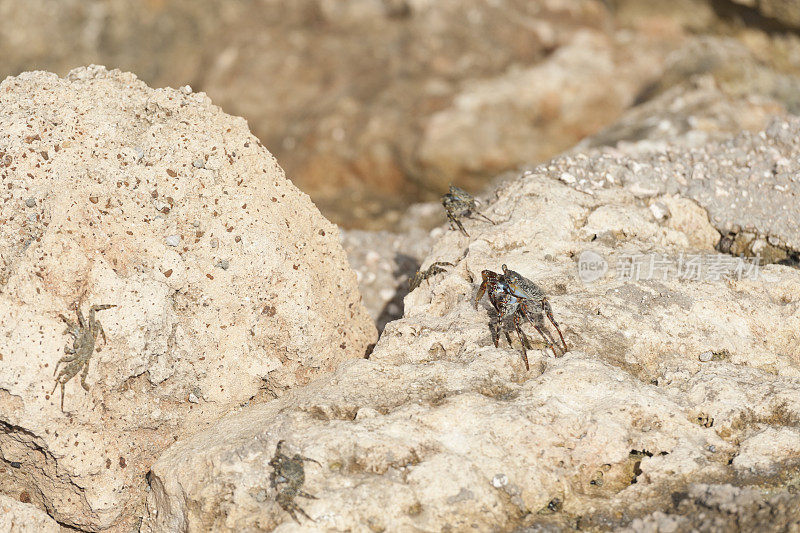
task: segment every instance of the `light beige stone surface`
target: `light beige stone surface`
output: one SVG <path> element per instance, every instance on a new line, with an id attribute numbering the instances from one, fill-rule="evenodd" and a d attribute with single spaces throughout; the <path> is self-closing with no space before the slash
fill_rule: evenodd
<path id="1" fill-rule="evenodd" d="M 680 258 L 699 251 L 705 261 L 732 260 L 692 241 L 715 230 L 694 204 L 658 193 L 634 193 L 606 180 L 613 170 L 581 155 L 564 157 L 499 186 L 485 212 L 498 225 L 466 221 L 469 238 L 456 231 L 445 231 L 424 263 L 439 260 L 457 264 L 405 297 L 405 317 L 388 324 L 370 359 L 346 363 L 338 371 L 267 404 L 249 407 L 170 447 L 153 466 L 145 530 L 234 531 L 264 529 L 297 530 L 485 530 L 535 526 L 608 528 L 670 505 L 670 494 L 700 481 L 735 480 L 741 472 L 732 461 L 741 453 L 765 476 L 789 457 L 775 451 L 760 434 L 794 423 L 800 415 L 800 272 L 779 264 L 761 267 L 757 278 L 709 277 L 682 280 L 673 272 L 635 275 L 624 266 L 631 257 L 650 254 L 675 266 Z M 488 324 L 491 312 L 486 300 L 473 307 L 482 269 L 500 271 L 503 263 L 540 284 L 547 293 L 570 350 L 557 358 L 540 344 L 529 351 L 530 371 L 524 370 L 519 343 L 492 345 Z M 296 499 L 315 521 L 298 526 L 275 502 L 268 463 L 281 438 L 295 451 L 322 464 L 307 463 L 305 489 L 319 499 Z M 607 273 L 593 281 L 581 281 L 577 262 L 589 250 L 607 262 Z M 647 204 L 652 200 L 670 203 L 670 217 L 659 221 Z M 614 164 L 635 173 L 637 160 L 621 157 Z M 534 342 L 539 338 L 529 324 L 524 326 Z M 699 356 L 709 351 L 714 355 L 704 363 Z"/>
<path id="2" fill-rule="evenodd" d="M 11 533 L 59 533 L 61 529 L 57 523 L 43 511 L 28 503 L 24 503 L 4 495 L 0 494 L 0 531 Z"/>
<path id="3" fill-rule="evenodd" d="M 179 437 L 192 433 L 238 405 L 281 392 L 330 371 L 345 360 L 363 357 L 376 332 L 360 301 L 355 279 L 339 243 L 337 228 L 323 218 L 307 196 L 293 186 L 269 152 L 251 135 L 243 119 L 227 116 L 204 95 L 185 89 L 150 89 L 133 75 L 93 67 L 77 69 L 64 79 L 40 71 L 6 79 L 0 86 L 0 362 L 0 458 L 22 464 L 0 474 L 3 492 L 29 491 L 32 501 L 66 525 L 96 530 L 133 520 L 143 498 L 144 476 L 157 454 Z M 97 313 L 107 335 L 89 363 L 87 392 L 81 388 L 78 376 L 68 383 L 62 412 L 60 391 L 54 393 L 54 367 L 68 341 L 59 313 L 75 320 L 72 302 L 81 302 L 84 314 L 93 303 L 118 306 Z"/>

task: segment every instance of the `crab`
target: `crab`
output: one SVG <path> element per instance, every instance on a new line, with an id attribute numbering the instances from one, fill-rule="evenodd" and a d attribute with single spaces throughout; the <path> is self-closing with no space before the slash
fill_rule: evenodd
<path id="1" fill-rule="evenodd" d="M 455 229 L 453 226 L 454 222 L 463 234 L 469 237 L 460 220 L 462 218 L 470 218 L 475 219 L 474 214 L 478 215 L 490 223 L 494 224 L 496 223 L 484 215 L 477 212 L 477 205 L 474 197 L 462 189 L 454 185 L 450 185 L 448 193 L 442 196 L 441 202 L 445 209 L 449 220 L 451 229 Z"/>
<path id="2" fill-rule="evenodd" d="M 430 265 L 425 271 L 419 270 L 415 273 L 413 277 L 409 278 L 409 292 L 411 292 L 417 288 L 424 280 L 441 273 L 446 272 L 446 269 L 442 268 L 444 266 L 455 266 L 451 263 L 438 261 Z"/>
<path id="3" fill-rule="evenodd" d="M 296 454 L 291 457 L 283 453 L 283 447 L 286 441 L 280 440 L 277 445 L 275 454 L 268 464 L 274 469 L 270 475 L 270 486 L 277 491 L 276 500 L 280 507 L 289 513 L 296 523 L 300 523 L 295 513 L 298 512 L 310 520 L 314 521 L 293 499 L 298 496 L 311 499 L 316 499 L 316 497 L 302 490 L 301 487 L 305 480 L 304 462 L 309 461 L 321 465 L 318 461 Z"/>
<path id="4" fill-rule="evenodd" d="M 482 270 L 482 281 L 474 302 L 475 308 L 485 292 L 497 313 L 489 325 L 495 347 L 499 346 L 500 331 L 504 333 L 510 345 L 512 344 L 507 321 L 511 319 L 522 344 L 523 358 L 527 371 L 529 367 L 526 348 L 531 348 L 530 341 L 522 329 L 522 320 L 525 319 L 532 323 L 554 355 L 558 356 L 554 342 L 546 328 L 543 317 L 543 312 L 553 325 L 560 337 L 564 353 L 568 350 L 559 326 L 553 317 L 551 306 L 543 291 L 535 283 L 502 264 L 503 275 L 489 270 Z"/>
<path id="5" fill-rule="evenodd" d="M 82 314 L 79 304 L 75 302 L 74 307 L 78 321 L 77 325 L 61 314 L 57 315 L 68 325 L 63 334 L 69 333 L 73 338 L 72 345 L 67 344 L 64 349 L 65 355 L 55 364 L 54 376 L 58 373 L 52 395 L 60 383 L 61 390 L 61 410 L 64 411 L 64 396 L 65 384 L 81 371 L 81 385 L 87 392 L 90 388 L 86 382 L 89 367 L 89 363 L 95 348 L 97 337 L 102 336 L 105 344 L 106 338 L 102 325 L 95 317 L 96 312 L 117 306 L 110 304 L 94 305 L 89 309 L 88 321 Z M 62 363 L 66 363 L 59 373 L 58 368 Z"/>

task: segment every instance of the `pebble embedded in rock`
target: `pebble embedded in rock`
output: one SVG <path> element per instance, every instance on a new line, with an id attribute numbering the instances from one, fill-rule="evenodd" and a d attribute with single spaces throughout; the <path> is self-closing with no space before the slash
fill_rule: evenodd
<path id="1" fill-rule="evenodd" d="M 165 241 L 167 245 L 174 247 L 177 247 L 180 243 L 180 239 L 181 241 L 180 235 L 170 235 L 165 238 Z"/>
<path id="2" fill-rule="evenodd" d="M 27 207 L 31 208 L 36 206 L 36 202 L 35 198 L 27 198 L 25 202 L 26 207 Z"/>
<path id="3" fill-rule="evenodd" d="M 656 202 L 650 205 L 650 210 L 656 220 L 660 222 L 668 218 L 670 214 L 669 210 L 666 205 L 660 202 Z"/>
<path id="4" fill-rule="evenodd" d="M 501 488 L 507 485 L 508 483 L 508 479 L 506 475 L 502 474 L 498 474 L 493 477 L 492 481 L 492 485 L 496 488 Z"/>

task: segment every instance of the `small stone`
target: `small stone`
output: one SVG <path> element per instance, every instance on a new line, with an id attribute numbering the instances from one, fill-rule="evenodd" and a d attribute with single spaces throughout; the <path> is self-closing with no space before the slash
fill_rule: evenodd
<path id="1" fill-rule="evenodd" d="M 26 199 L 25 202 L 26 207 L 32 208 L 36 206 L 36 202 L 35 198 L 31 198 L 33 197 Z"/>
<path id="2" fill-rule="evenodd" d="M 215 266 L 224 270 L 228 270 L 229 266 L 229 261 L 227 260 L 220 260 Z"/>
<path id="3" fill-rule="evenodd" d="M 176 247 L 180 244 L 180 239 L 181 241 L 180 235 L 170 235 L 165 238 L 165 241 L 167 245 L 171 246 Z"/>
<path id="4" fill-rule="evenodd" d="M 576 178 L 571 174 L 567 172 L 563 172 L 560 177 L 561 181 L 567 184 L 572 184 L 576 182 Z"/>
<path id="5" fill-rule="evenodd" d="M 193 392 L 188 395 L 188 401 L 195 404 L 199 403 L 199 399 Z"/>
<path id="6" fill-rule="evenodd" d="M 193 91 L 190 85 L 187 84 L 187 85 L 182 86 L 180 89 L 181 92 L 187 95 L 191 94 Z"/>
<path id="7" fill-rule="evenodd" d="M 506 475 L 502 474 L 496 474 L 492 480 L 492 485 L 496 488 L 502 488 L 508 484 L 508 479 Z"/>
<path id="8" fill-rule="evenodd" d="M 192 165 L 196 168 L 203 168 L 205 163 L 203 159 L 197 159 L 193 161 Z"/>
<path id="9" fill-rule="evenodd" d="M 699 355 L 699 360 L 702 362 L 707 362 L 712 360 L 713 356 L 713 352 L 711 351 L 705 351 Z"/>
<path id="10" fill-rule="evenodd" d="M 670 216 L 670 212 L 667 206 L 661 202 L 655 202 L 649 207 L 652 214 L 656 221 L 661 222 L 665 220 Z"/>

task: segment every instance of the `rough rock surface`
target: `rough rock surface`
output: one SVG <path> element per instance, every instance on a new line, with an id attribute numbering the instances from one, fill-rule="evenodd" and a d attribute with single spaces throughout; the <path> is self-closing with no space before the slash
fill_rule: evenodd
<path id="1" fill-rule="evenodd" d="M 621 533 L 646 533 L 696 531 L 797 531 L 800 526 L 800 497 L 796 494 L 796 479 L 791 490 L 769 494 L 770 490 L 761 490 L 736 487 L 729 484 L 719 485 L 698 484 L 691 486 L 687 492 L 673 494 L 673 504 L 668 511 L 657 511 L 646 517 L 636 519 L 627 527 L 621 530 Z"/>
<path id="2" fill-rule="evenodd" d="M 0 531 L 11 533 L 59 533 L 61 529 L 57 523 L 43 511 L 34 507 L 28 503 L 23 503 L 4 495 L 0 494 Z"/>
<path id="3" fill-rule="evenodd" d="M 690 150 L 666 146 L 661 150 L 653 150 L 648 140 L 642 146 L 630 145 L 590 152 L 579 165 L 570 164 L 567 159 L 554 161 L 550 165 L 552 169 L 560 168 L 563 173 L 561 179 L 583 190 L 622 184 L 640 198 L 651 198 L 663 194 L 678 194 L 695 201 L 707 211 L 714 227 L 730 240 L 723 251 L 750 255 L 759 254 L 769 262 L 793 262 L 800 249 L 800 226 L 796 223 L 800 216 L 800 118 L 790 116 L 772 120 L 765 130 L 758 132 L 743 132 L 725 141 L 709 143 Z M 620 156 L 624 153 L 641 154 L 635 161 Z"/>
<path id="4" fill-rule="evenodd" d="M 424 262 L 449 261 L 457 265 L 421 286 L 405 298 L 405 318 L 389 323 L 369 359 L 345 363 L 338 371 L 266 404 L 251 406 L 170 447 L 153 466 L 145 530 L 222 531 L 277 527 L 291 531 L 294 522 L 275 502 L 268 463 L 280 438 L 296 452 L 322 463 L 307 463 L 304 489 L 318 498 L 296 501 L 315 521 L 310 527 L 345 530 L 453 530 L 528 527 L 615 527 L 672 504 L 670 494 L 698 483 L 736 482 L 744 476 L 769 475 L 800 457 L 794 430 L 800 415 L 800 271 L 772 264 L 739 277 L 704 269 L 696 280 L 674 271 L 680 259 L 699 254 L 705 266 L 733 259 L 712 249 L 716 231 L 697 205 L 671 191 L 642 193 L 619 186 L 625 179 L 649 173 L 669 175 L 698 156 L 692 152 L 659 159 L 608 158 L 564 157 L 498 187 L 486 212 L 498 225 L 469 225 L 470 239 L 457 232 L 443 233 Z M 524 370 L 519 343 L 492 345 L 488 324 L 491 312 L 485 298 L 477 308 L 472 305 L 483 268 L 498 271 L 504 263 L 540 284 L 548 295 L 570 350 L 557 358 L 539 343 L 529 351 L 530 371 Z M 606 262 L 608 270 L 592 282 L 582 282 L 576 263 L 589 250 Z M 648 253 L 674 269 L 635 276 L 625 265 Z M 761 152 L 753 145 L 754 163 L 767 151 L 791 149 L 763 135 Z M 769 436 L 778 436 L 784 443 L 777 454 Z M 537 333 L 525 325 L 533 341 Z"/>
<path id="5" fill-rule="evenodd" d="M 202 427 L 237 405 L 265 395 L 263 387 L 276 394 L 331 370 L 346 360 L 363 356 L 376 331 L 361 303 L 354 276 L 339 243 L 337 228 L 322 217 L 306 195 L 295 188 L 266 149 L 250 133 L 244 120 L 226 115 L 204 95 L 185 90 L 151 89 L 131 74 L 91 67 L 74 70 L 65 80 L 44 72 L 27 73 L 0 83 L 0 361 L 0 458 L 21 466 L 0 472 L 3 493 L 29 492 L 31 500 L 65 525 L 96 530 L 130 519 L 143 500 L 144 475 L 157 454 L 176 439 Z M 94 303 L 118 306 L 97 313 L 107 335 L 88 364 L 88 392 L 81 388 L 78 375 L 67 384 L 62 413 L 53 368 L 72 339 L 64 334 L 60 313 L 75 321 L 72 303 L 79 301 L 85 314 Z"/>

